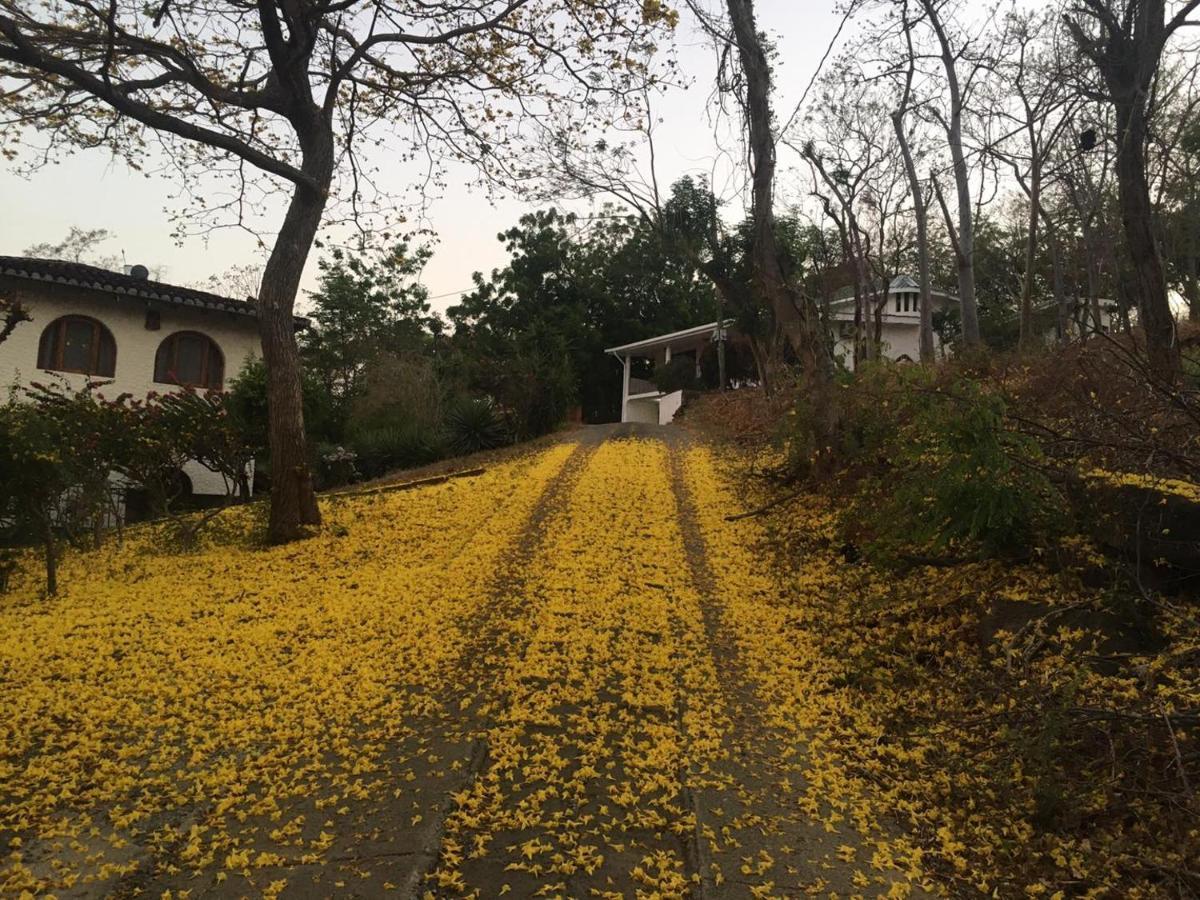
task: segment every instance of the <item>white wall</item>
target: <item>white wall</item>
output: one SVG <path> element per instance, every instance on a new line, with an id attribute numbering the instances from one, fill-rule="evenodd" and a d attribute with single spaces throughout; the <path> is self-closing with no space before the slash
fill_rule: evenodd
<path id="1" fill-rule="evenodd" d="M 112 333 L 116 346 L 115 375 L 100 392 L 111 398 L 125 392 L 141 398 L 151 391 L 164 392 L 178 388 L 154 382 L 154 360 L 159 344 L 174 332 L 185 330 L 201 332 L 212 338 L 223 353 L 225 385 L 235 378 L 247 359 L 260 353 L 256 319 L 230 312 L 183 308 L 69 286 L 0 276 L 0 295 L 21 301 L 33 320 L 18 325 L 6 341 L 0 344 L 0 389 L 6 393 L 10 386 L 42 380 L 62 379 L 72 387 L 83 387 L 87 376 L 69 373 L 47 373 L 37 367 L 39 341 L 45 326 L 62 315 L 86 315 L 103 323 Z M 226 490 L 222 477 L 195 463 L 190 463 L 184 468 L 197 494 L 224 494 Z M 160 313 L 160 329 L 152 331 L 145 328 L 147 305 Z"/>
<path id="2" fill-rule="evenodd" d="M 659 401 L 658 408 L 658 424 L 663 425 L 670 424 L 681 407 L 683 402 L 683 392 L 680 390 L 663 396 Z"/>
<path id="3" fill-rule="evenodd" d="M 883 344 L 882 351 L 885 358 L 895 360 L 906 355 L 912 362 L 920 361 L 919 336 L 919 323 L 911 323 L 889 322 L 885 320 L 882 324 L 881 339 Z M 853 339 L 838 337 L 835 346 L 835 354 L 840 356 L 848 369 L 853 369 Z M 935 354 L 941 355 L 941 341 L 935 332 L 934 337 Z"/>
<path id="4" fill-rule="evenodd" d="M 659 405 L 657 399 L 629 399 L 627 404 L 625 421 L 630 422 L 650 424 L 659 424 Z"/>

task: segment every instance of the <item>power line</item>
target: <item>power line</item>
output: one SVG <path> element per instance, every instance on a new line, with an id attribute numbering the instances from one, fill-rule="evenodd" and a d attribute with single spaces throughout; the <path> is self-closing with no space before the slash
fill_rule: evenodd
<path id="1" fill-rule="evenodd" d="M 786 123 L 779 133 L 781 136 L 785 134 L 794 122 L 829 57 L 837 43 L 847 23 L 855 10 L 856 2 L 849 2 L 841 21 L 834 35 L 819 62 L 817 67 L 803 93 Z"/>
<path id="2" fill-rule="evenodd" d="M 457 296 L 468 292 L 475 289 L 474 284 L 473 286 L 463 289 L 428 297 L 427 300 L 435 300 L 453 296 Z"/>

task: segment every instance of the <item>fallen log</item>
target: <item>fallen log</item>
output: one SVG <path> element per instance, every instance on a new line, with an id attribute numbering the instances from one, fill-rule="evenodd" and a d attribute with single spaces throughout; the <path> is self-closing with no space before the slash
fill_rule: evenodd
<path id="1" fill-rule="evenodd" d="M 328 495 L 332 498 L 359 497 L 385 493 L 405 491 L 442 484 L 454 479 L 479 476 L 487 471 L 483 466 L 394 484 L 390 484 L 350 491 L 343 491 Z"/>

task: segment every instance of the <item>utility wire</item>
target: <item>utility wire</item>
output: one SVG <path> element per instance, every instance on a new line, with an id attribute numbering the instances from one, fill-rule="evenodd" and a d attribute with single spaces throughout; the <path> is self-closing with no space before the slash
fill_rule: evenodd
<path id="1" fill-rule="evenodd" d="M 471 287 L 428 297 L 425 299 L 432 300 L 443 299 L 447 297 L 456 296 L 463 294 L 475 289 L 476 286 L 472 285 Z"/>
<path id="2" fill-rule="evenodd" d="M 836 31 L 819 62 L 817 67 L 812 76 L 801 97 L 787 121 L 779 133 L 781 137 L 785 134 L 792 125 L 798 115 L 822 70 L 837 43 L 857 4 L 850 1 Z"/>

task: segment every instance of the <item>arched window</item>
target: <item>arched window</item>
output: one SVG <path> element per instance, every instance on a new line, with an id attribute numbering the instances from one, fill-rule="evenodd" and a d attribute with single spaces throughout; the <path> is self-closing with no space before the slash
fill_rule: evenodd
<path id="1" fill-rule="evenodd" d="M 154 382 L 219 390 L 223 389 L 224 367 L 223 356 L 219 348 L 211 338 L 198 332 L 182 331 L 171 335 L 162 341 L 156 353 L 154 373 Z"/>
<path id="2" fill-rule="evenodd" d="M 39 342 L 38 367 L 44 370 L 68 372 L 112 378 L 115 372 L 116 346 L 111 332 L 100 322 L 89 317 L 70 315 L 53 320 L 43 331 Z"/>

